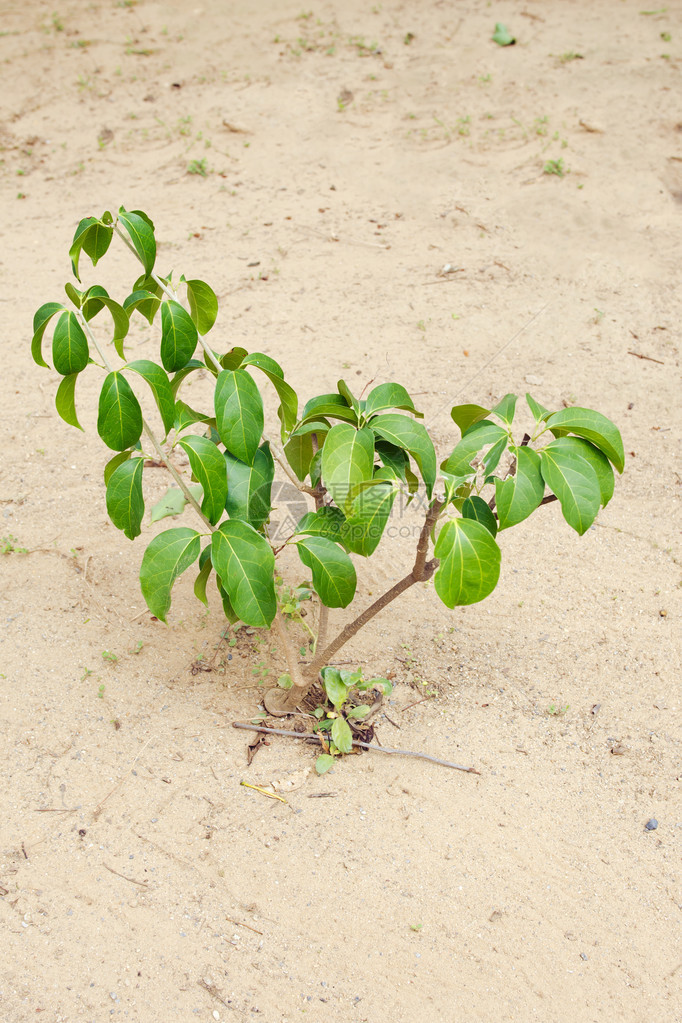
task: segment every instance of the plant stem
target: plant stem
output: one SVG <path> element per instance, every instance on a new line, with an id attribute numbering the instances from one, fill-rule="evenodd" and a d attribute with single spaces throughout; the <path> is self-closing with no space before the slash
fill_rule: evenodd
<path id="1" fill-rule="evenodd" d="M 301 690 L 306 688 L 295 650 L 291 642 L 283 616 L 279 607 L 278 608 L 273 623 L 284 648 L 285 655 L 290 674 L 293 684 L 293 689 Z"/>
<path id="2" fill-rule="evenodd" d="M 320 670 L 346 643 L 378 613 L 415 583 L 428 580 L 438 567 L 438 560 L 426 561 L 431 530 L 435 524 L 444 505 L 440 500 L 436 499 L 429 508 L 419 537 L 414 564 L 412 571 L 382 595 L 371 605 L 351 622 L 347 624 L 329 644 L 319 649 L 319 643 L 312 661 L 305 673 L 309 685 L 314 681 Z"/>

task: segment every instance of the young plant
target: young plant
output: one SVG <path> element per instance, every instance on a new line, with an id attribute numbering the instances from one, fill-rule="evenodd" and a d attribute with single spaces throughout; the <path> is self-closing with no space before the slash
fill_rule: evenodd
<path id="1" fill-rule="evenodd" d="M 275 627 L 287 659 L 291 686 L 266 692 L 266 709 L 275 715 L 293 712 L 342 647 L 377 614 L 414 585 L 433 578 L 435 593 L 449 609 L 484 600 L 498 584 L 501 556 L 496 534 L 524 521 L 541 506 L 558 499 L 567 524 L 582 535 L 613 495 L 615 470 L 623 472 L 625 453 L 618 428 L 602 414 L 582 407 L 548 410 L 527 394 L 526 433 L 513 430 L 517 399 L 509 393 L 491 409 L 476 404 L 456 405 L 450 413 L 461 437 L 440 464 L 430 435 L 408 392 L 398 383 L 382 382 L 361 399 L 340 379 L 336 391 L 313 396 L 303 405 L 272 356 L 236 347 L 222 353 L 207 339 L 219 313 L 216 294 L 204 281 L 157 273 L 154 225 L 144 212 L 121 209 L 79 222 L 70 251 L 73 274 L 80 285 L 79 262 L 83 252 L 96 266 L 114 239 L 126 245 L 143 269 L 121 304 L 99 283 L 81 289 L 70 282 L 65 285 L 68 305 L 54 300 L 41 306 L 34 316 L 32 352 L 35 363 L 47 369 L 42 343 L 51 324 L 52 364 L 62 378 L 55 395 L 58 414 L 80 430 L 74 398 L 81 372 L 102 372 L 96 431 L 113 454 L 104 468 L 107 510 L 112 521 L 131 540 L 140 534 L 144 512 L 143 478 L 146 462 L 165 465 L 195 517 L 197 529 L 182 524 L 153 537 L 142 557 L 140 582 L 149 611 L 165 623 L 175 579 L 194 567 L 194 593 L 206 605 L 209 577 L 214 579 L 227 620 L 258 628 Z M 328 610 L 349 607 L 356 594 L 355 558 L 372 558 L 399 495 L 419 506 L 422 522 L 417 541 L 400 540 L 412 553 L 413 565 L 398 582 L 331 635 Z M 296 550 L 319 602 L 313 655 L 302 665 L 290 622 L 302 617 L 299 597 L 277 585 L 276 559 L 285 548 Z M 125 344 L 131 319 L 137 315 L 160 327 L 158 359 L 130 359 Z M 211 407 L 194 408 L 179 395 L 187 378 L 209 371 L 213 392 Z M 280 427 L 278 440 L 264 434 L 263 379 L 275 390 Z M 148 386 L 158 409 L 159 424 L 153 427 L 144 417 L 135 387 Z M 172 456 L 181 449 L 188 458 L 191 480 L 179 471 Z M 286 479 L 275 479 L 277 465 Z"/>
<path id="2" fill-rule="evenodd" d="M 354 736 L 366 742 L 370 741 L 373 733 L 367 730 L 372 709 L 369 704 L 363 703 L 360 695 L 373 691 L 378 698 L 375 702 L 380 706 L 383 696 L 392 693 L 392 683 L 383 678 L 364 680 L 360 669 L 353 672 L 328 666 L 321 669 L 320 678 L 328 702 L 326 707 L 317 707 L 314 713 L 318 721 L 315 730 L 321 740 L 326 751 L 317 758 L 316 767 L 317 774 L 323 774 L 333 765 L 335 756 L 351 753 Z M 322 733 L 329 733 L 330 737 L 327 741 Z"/>

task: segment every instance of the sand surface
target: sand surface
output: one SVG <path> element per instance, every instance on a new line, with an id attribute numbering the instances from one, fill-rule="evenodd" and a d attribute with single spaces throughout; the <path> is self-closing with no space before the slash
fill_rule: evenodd
<path id="1" fill-rule="evenodd" d="M 486 2 L 170 2 L 28 2 L 0 10 L 0 285 L 2 440 L 0 483 L 0 914 L 0 1013 L 3 1023 L 210 1020 L 496 1023 L 682 1020 L 680 607 L 680 349 L 682 237 L 682 7 L 678 0 L 649 15 L 639 0 Z M 547 407 L 575 404 L 600 409 L 623 429 L 627 465 L 612 502 L 582 539 L 566 527 L 556 503 L 502 537 L 501 583 L 487 602 L 450 613 L 427 585 L 414 588 L 343 651 L 343 657 L 397 683 L 380 741 L 475 766 L 480 776 L 378 754 L 348 757 L 326 776 L 302 775 L 315 753 L 296 741 L 275 739 L 246 764 L 247 734 L 230 726 L 255 714 L 262 695 L 254 670 L 275 678 L 285 666 L 275 638 L 247 632 L 217 649 L 224 623 L 217 601 L 206 613 L 185 577 L 177 584 L 168 628 L 146 614 L 136 579 L 150 524 L 132 545 L 107 520 L 102 469 L 109 455 L 95 433 L 98 377 L 86 374 L 76 396 L 84 435 L 59 420 L 53 404 L 58 377 L 30 361 L 31 317 L 40 303 L 63 296 L 71 237 L 80 218 L 122 205 L 147 211 L 156 223 L 160 268 L 208 280 L 222 300 L 214 345 L 270 352 L 303 396 L 384 379 L 406 383 L 428 417 L 441 458 L 459 437 L 448 413 L 453 402 L 493 403 L 507 392 L 530 392 Z M 402 575 L 412 563 L 409 548 L 388 535 L 371 562 L 359 564 L 359 607 Z M 83 265 L 86 284 L 104 279 L 119 298 L 136 271 L 121 247 L 96 269 Z M 305 778 L 281 803 L 239 785 Z M 508 25 L 518 43 L 503 49 L 490 40 L 496 20 Z M 162 470 L 145 484 L 150 505 L 167 487 Z M 149 332 L 136 325 L 130 345 L 143 353 Z M 284 571 L 294 584 L 302 573 L 292 559 Z"/>

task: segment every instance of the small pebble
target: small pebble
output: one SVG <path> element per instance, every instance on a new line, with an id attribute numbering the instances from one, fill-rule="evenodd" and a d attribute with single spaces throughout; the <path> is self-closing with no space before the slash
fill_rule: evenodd
<path id="1" fill-rule="evenodd" d="M 580 953 L 580 957 L 583 961 L 587 961 L 588 959 L 588 955 L 583 952 Z"/>
<path id="2" fill-rule="evenodd" d="M 652 831 L 658 829 L 658 822 L 655 818 L 651 818 L 646 822 L 645 829 L 648 831 Z"/>

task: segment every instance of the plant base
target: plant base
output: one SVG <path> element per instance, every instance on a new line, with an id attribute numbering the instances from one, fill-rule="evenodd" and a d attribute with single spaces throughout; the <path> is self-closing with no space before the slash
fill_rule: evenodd
<path id="1" fill-rule="evenodd" d="M 270 715 L 277 717 L 283 717 L 294 713 L 306 694 L 306 690 L 301 687 L 294 687 L 288 690 L 277 688 L 269 690 L 264 696 L 263 701 L 265 708 Z"/>

